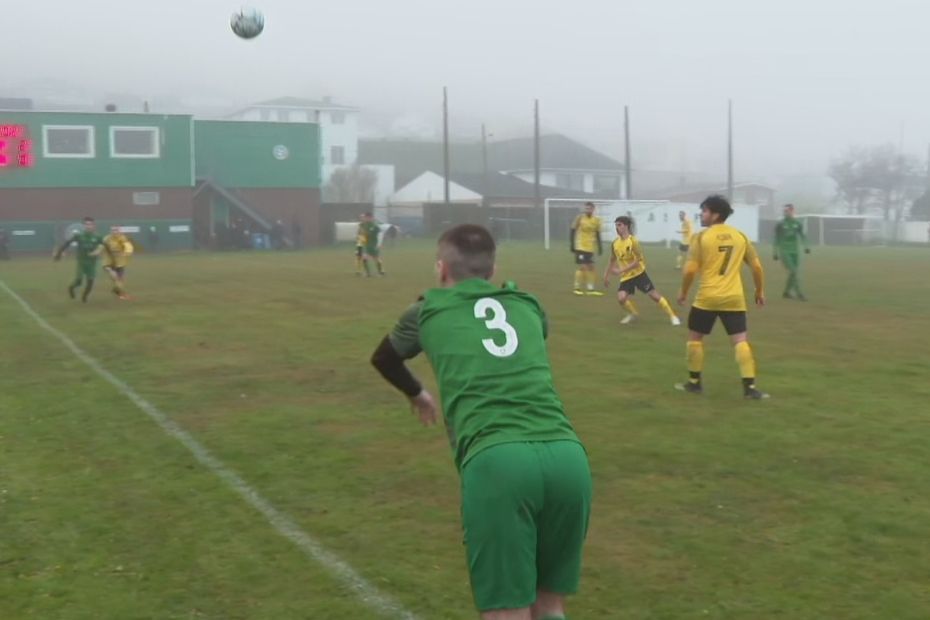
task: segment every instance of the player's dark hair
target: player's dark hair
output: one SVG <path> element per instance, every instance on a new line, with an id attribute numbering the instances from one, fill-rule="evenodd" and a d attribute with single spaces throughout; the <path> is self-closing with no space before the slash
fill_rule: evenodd
<path id="1" fill-rule="evenodd" d="M 83 222 L 93 222 L 95 221 L 93 217 L 87 216 L 82 219 Z"/>
<path id="2" fill-rule="evenodd" d="M 614 220 L 615 224 L 622 223 L 627 226 L 628 230 L 632 233 L 633 225 L 633 221 L 631 217 L 625 216 L 619 216 Z"/>
<path id="3" fill-rule="evenodd" d="M 593 202 L 587 201 L 589 202 L 585 202 L 584 205 L 586 207 L 590 207 L 595 208 L 595 206 Z"/>
<path id="4" fill-rule="evenodd" d="M 462 224 L 454 227 L 443 233 L 438 242 L 439 257 L 449 269 L 449 274 L 453 280 L 458 281 L 477 277 L 489 279 L 493 276 L 496 252 L 496 244 L 490 232 L 482 226 L 471 224 Z"/>
<path id="5" fill-rule="evenodd" d="M 718 214 L 720 222 L 724 222 L 734 212 L 730 204 L 726 198 L 720 195 L 711 195 L 704 200 L 701 204 L 700 207 L 714 213 Z"/>
<path id="6" fill-rule="evenodd" d="M 366 212 L 362 214 L 364 215 L 362 216 L 367 217 L 372 217 L 372 213 L 370 212 Z"/>

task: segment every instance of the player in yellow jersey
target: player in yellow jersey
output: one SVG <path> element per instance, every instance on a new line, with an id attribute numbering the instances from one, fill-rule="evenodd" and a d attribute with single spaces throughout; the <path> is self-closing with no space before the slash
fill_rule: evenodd
<path id="1" fill-rule="evenodd" d="M 365 214 L 361 215 L 357 230 L 356 237 L 355 261 L 356 267 L 355 275 L 360 277 L 362 275 L 362 271 L 364 255 L 364 249 L 367 243 L 367 235 L 364 228 L 365 218 Z"/>
<path id="2" fill-rule="evenodd" d="M 616 231 L 618 236 L 613 243 L 610 261 L 604 274 L 604 287 L 609 286 L 610 274 L 615 273 L 620 275 L 621 280 L 617 295 L 618 303 L 629 313 L 621 320 L 621 324 L 629 324 L 638 317 L 638 311 L 630 298 L 638 288 L 659 305 L 668 316 L 673 326 L 679 326 L 681 322 L 669 303 L 657 290 L 646 272 L 646 263 L 640 243 L 631 233 L 633 224 L 629 216 L 620 216 L 615 219 Z"/>
<path id="3" fill-rule="evenodd" d="M 725 223 L 734 210 L 723 196 L 707 197 L 701 205 L 701 223 L 706 229 L 692 237 L 688 259 L 685 265 L 678 301 L 682 305 L 686 302 L 689 290 L 697 275 L 701 280 L 688 317 L 689 336 L 687 344 L 688 382 L 675 385 L 676 389 L 696 394 L 703 393 L 702 375 L 704 355 L 703 338 L 710 333 L 718 317 L 731 340 L 742 379 L 744 397 L 748 399 L 763 399 L 769 396 L 756 388 L 756 365 L 747 334 L 747 306 L 740 273 L 743 263 L 751 268 L 755 289 L 755 303 L 761 307 L 765 302 L 763 269 L 755 249 L 744 233 Z"/>
<path id="4" fill-rule="evenodd" d="M 125 274 L 129 259 L 135 250 L 131 241 L 121 230 L 118 226 L 111 226 L 110 234 L 105 237 L 103 241 L 106 247 L 108 259 L 104 269 L 114 283 L 112 292 L 122 300 L 130 299 L 125 288 Z"/>
<path id="5" fill-rule="evenodd" d="M 678 232 L 681 234 L 681 241 L 679 245 L 679 252 L 676 258 L 676 269 L 681 269 L 683 263 L 687 257 L 689 250 L 690 241 L 693 233 L 693 226 L 685 211 L 679 211 L 679 219 L 681 223 L 681 227 Z"/>
<path id="6" fill-rule="evenodd" d="M 581 295 L 602 296 L 604 293 L 595 288 L 595 281 L 596 277 L 594 253 L 602 254 L 601 233 L 602 220 L 594 215 L 595 205 L 591 202 L 586 202 L 584 208 L 584 213 L 577 216 L 572 225 L 570 233 L 570 248 L 575 258 L 577 268 L 575 273 L 574 288 L 574 295 Z"/>

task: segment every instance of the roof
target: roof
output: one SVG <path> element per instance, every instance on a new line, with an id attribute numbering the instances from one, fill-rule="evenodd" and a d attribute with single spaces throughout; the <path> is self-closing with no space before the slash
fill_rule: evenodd
<path id="1" fill-rule="evenodd" d="M 622 163 L 561 134 L 541 135 L 540 141 L 541 169 L 622 171 L 624 167 Z M 495 170 L 532 170 L 534 166 L 534 138 L 520 138 L 495 142 L 489 145 L 489 161 Z"/>
<path id="2" fill-rule="evenodd" d="M 402 185 L 428 170 L 443 170 L 443 148 L 441 142 L 394 139 L 361 139 L 359 143 L 358 163 L 363 164 L 390 164 L 395 166 L 398 184 Z M 621 163 L 563 135 L 553 134 L 540 137 L 541 168 L 545 170 L 599 170 L 619 172 L 624 168 Z M 522 138 L 488 143 L 488 168 L 494 171 L 526 171 L 534 169 L 533 138 Z M 481 174 L 483 170 L 482 145 L 477 142 L 450 143 L 450 162 L 452 174 Z"/>
<path id="3" fill-rule="evenodd" d="M 358 110 L 356 107 L 335 103 L 330 99 L 317 100 L 286 96 L 251 104 L 247 107 L 284 107 L 308 109 Z"/>
<path id="4" fill-rule="evenodd" d="M 663 199 L 669 199 L 679 196 L 697 194 L 703 194 L 708 195 L 718 194 L 725 195 L 729 188 L 724 184 L 720 185 L 714 184 L 692 184 L 690 185 L 680 185 L 656 192 L 652 192 L 650 198 Z M 743 182 L 732 185 L 734 190 L 750 187 L 756 187 L 771 191 L 775 188 L 760 183 L 750 182 Z"/>
<path id="5" fill-rule="evenodd" d="M 511 175 L 494 172 L 488 174 L 486 180 L 484 174 L 450 174 L 450 180 L 487 198 L 534 198 L 534 184 Z M 564 198 L 587 197 L 587 193 L 548 186 L 540 185 L 540 198 Z"/>

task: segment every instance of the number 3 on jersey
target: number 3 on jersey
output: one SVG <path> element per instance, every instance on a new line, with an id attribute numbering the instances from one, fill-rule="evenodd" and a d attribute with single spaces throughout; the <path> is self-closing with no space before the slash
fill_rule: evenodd
<path id="1" fill-rule="evenodd" d="M 503 358 L 513 355 L 518 347 L 518 335 L 512 325 L 508 323 L 506 310 L 498 300 L 491 298 L 482 298 L 477 301 L 474 307 L 474 318 L 485 320 L 485 325 L 488 329 L 503 332 L 504 340 L 503 344 L 497 344 L 494 338 L 483 339 L 482 343 L 487 351 L 493 356 Z"/>

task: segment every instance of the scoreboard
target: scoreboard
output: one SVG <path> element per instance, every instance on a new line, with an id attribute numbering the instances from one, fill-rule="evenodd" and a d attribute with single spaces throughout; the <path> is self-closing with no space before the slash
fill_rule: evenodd
<path id="1" fill-rule="evenodd" d="M 24 125 L 8 124 L 0 124 L 0 169 L 21 168 L 32 168 L 35 163 L 33 151 L 33 141 L 29 134 L 28 127 Z"/>

